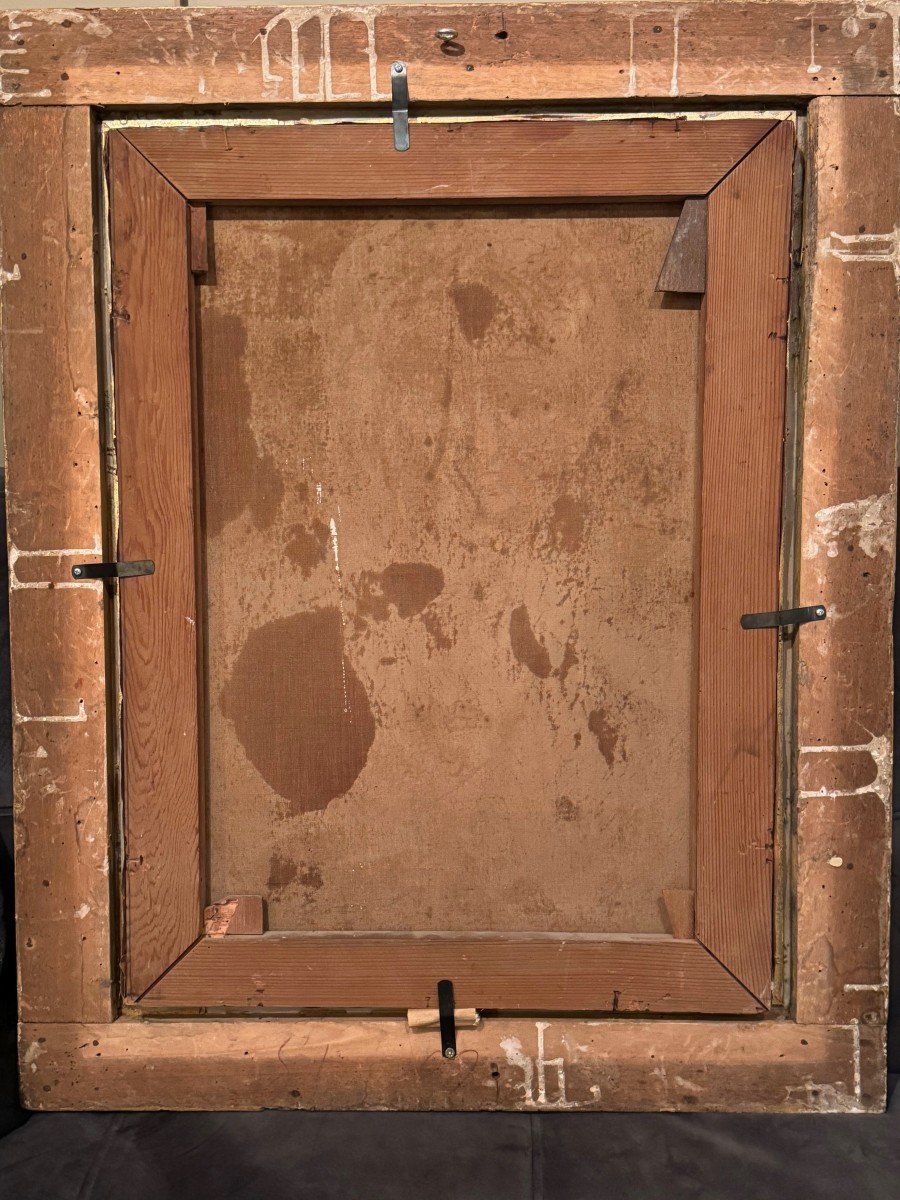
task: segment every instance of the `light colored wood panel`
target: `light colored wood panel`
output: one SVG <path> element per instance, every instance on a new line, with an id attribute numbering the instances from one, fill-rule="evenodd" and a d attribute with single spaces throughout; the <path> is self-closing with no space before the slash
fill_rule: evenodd
<path id="1" fill-rule="evenodd" d="M 810 1019 L 829 1022 L 857 1020 L 884 1025 L 887 1016 L 889 923 L 886 898 L 890 876 L 890 818 L 883 794 L 861 788 L 848 791 L 826 787 L 824 793 L 802 792 L 798 804 L 797 926 L 798 930 L 797 1008 Z"/>
<path id="2" fill-rule="evenodd" d="M 20 1036 L 25 1102 L 37 1109 L 363 1109 L 573 1111 L 879 1112 L 885 1106 L 883 1031 L 860 1026 L 797 1025 L 789 1022 L 534 1019 L 508 1017 L 484 1020 L 479 1028 L 457 1030 L 458 1056 L 451 1064 L 441 1058 L 437 1032 L 409 1030 L 404 1019 L 118 1021 L 112 1025 L 23 1025 Z"/>
<path id="3" fill-rule="evenodd" d="M 124 734 L 126 959 L 128 992 L 141 993 L 199 933 L 201 921 L 196 598 L 193 492 L 191 357 L 188 282 L 188 218 L 186 202 L 126 140 L 113 133 L 109 142 L 113 284 L 113 337 L 120 502 L 120 557 L 125 560 L 152 559 L 156 573 L 120 584 Z"/>
<path id="4" fill-rule="evenodd" d="M 92 0 L 91 9 L 160 8 L 168 6 L 177 6 L 181 0 L 156 0 L 152 3 L 148 0 Z M 29 11 L 36 10 L 58 10 L 60 6 L 53 0 L 29 0 Z M 4 0 L 4 7 L 12 7 L 7 0 Z"/>
<path id="5" fill-rule="evenodd" d="M 15 685 L 14 724 L 46 724 L 49 717 L 60 723 L 81 724 L 98 716 L 102 719 L 105 706 L 103 660 L 103 590 L 99 583 L 75 585 L 70 576 L 70 584 L 61 586 L 43 582 L 27 586 L 13 585 L 10 596 L 10 620 L 13 633 L 11 656 Z"/>
<path id="6" fill-rule="evenodd" d="M 79 107 L 67 113 L 45 110 L 39 112 L 5 111 L 0 114 L 0 168 L 2 216 L 2 256 L 0 260 L 0 337 L 7 469 L 6 482 L 8 540 L 19 553 L 75 550 L 84 553 L 101 548 L 100 463 L 91 180 L 91 122 L 89 110 Z"/>
<path id="7" fill-rule="evenodd" d="M 414 128 L 408 153 L 394 151 L 390 125 L 377 123 L 188 127 L 134 127 L 125 135 L 187 198 L 212 202 L 355 200 L 423 200 L 445 202 L 463 199 L 652 197 L 664 199 L 705 193 L 773 127 L 769 119 L 751 118 L 722 121 L 648 120 L 602 122 L 533 120 L 422 124 Z"/>
<path id="8" fill-rule="evenodd" d="M 810 112 L 808 234 L 805 257 L 808 322 L 802 488 L 800 502 L 800 602 L 826 604 L 829 620 L 803 629 L 799 635 L 797 872 L 797 1015 L 807 1021 L 886 1020 L 892 750 L 892 617 L 896 524 L 896 442 L 900 321 L 896 290 L 900 247 L 900 117 L 891 101 L 855 100 L 814 104 Z"/>
<path id="9" fill-rule="evenodd" d="M 110 850 L 107 811 L 107 786 L 101 694 L 99 711 L 96 699 L 89 699 L 84 722 L 18 722 L 13 734 L 17 952 L 20 1015 L 30 1021 L 55 1021 L 60 1013 L 84 1019 L 94 1013 L 106 1020 L 113 1018 L 113 995 L 110 904 Z M 59 629 L 47 630 L 48 642 L 54 643 Z M 95 614 L 99 634 L 102 630 L 100 611 Z M 84 637 L 83 626 L 69 638 Z"/>
<path id="10" fill-rule="evenodd" d="M 6 495 L 9 547 L 14 729 L 13 750 L 18 954 L 21 1013 L 29 1020 L 109 1020 L 112 1014 L 103 592 L 100 584 L 75 584 L 70 574 L 73 563 L 96 558 L 101 548 L 100 445 L 97 393 L 90 112 L 77 109 L 0 112 L 0 353 L 6 434 Z"/>
<path id="11" fill-rule="evenodd" d="M 203 938 L 144 997 L 146 1008 L 200 1007 L 240 1009 L 366 1007 L 402 1010 L 435 1005 L 437 980 L 450 977 L 459 1007 L 555 1011 L 688 1012 L 758 1013 L 763 1008 L 699 943 L 668 938 L 603 940 L 569 934 L 556 937 L 440 934 L 399 935 L 325 934 L 293 935 L 270 934 L 260 938 Z"/>
<path id="12" fill-rule="evenodd" d="M 427 1008 L 425 1009 L 411 1009 L 407 1011 L 406 1018 L 407 1024 L 410 1030 L 428 1029 L 438 1029 L 440 1025 L 440 1014 L 438 1008 Z M 473 1008 L 454 1008 L 454 1023 L 456 1028 L 477 1028 L 482 1019 L 478 1010 Z"/>
<path id="13" fill-rule="evenodd" d="M 660 890 L 691 887 L 695 573 L 698 489 L 698 310 L 666 306 L 653 288 L 676 220 L 677 206 L 501 206 L 214 210 L 215 282 L 200 288 L 209 670 L 211 895 L 266 895 L 271 930 L 470 930 L 664 933 Z"/>
<path id="14" fill-rule="evenodd" d="M 97 104 L 110 105 L 329 102 L 386 102 L 390 96 L 389 65 L 397 58 L 408 61 L 412 101 L 496 101 L 705 97 L 807 96 L 849 93 L 891 94 L 893 75 L 892 17 L 885 6 L 817 2 L 814 13 L 803 0 L 752 0 L 688 6 L 669 0 L 648 7 L 635 1 L 611 3 L 503 5 L 501 12 L 489 5 L 379 5 L 342 11 L 340 6 L 269 7 L 105 12 L 66 10 L 65 15 L 39 10 L 0 15 L 12 43 L 13 69 L 0 76 L 0 102 L 20 104 Z M 445 51 L 433 34 L 447 25 L 458 31 L 457 50 Z"/>
<path id="15" fill-rule="evenodd" d="M 259 935 L 265 932 L 265 907 L 262 898 L 253 896 L 242 896 L 223 900 L 204 908 L 204 930 L 206 936 L 213 937 L 244 935 Z"/>
<path id="16" fill-rule="evenodd" d="M 793 129 L 782 122 L 709 197 L 701 520 L 696 930 L 698 938 L 761 999 L 767 999 L 772 971 L 772 888 L 775 769 L 776 644 L 774 631 L 743 631 L 739 624 L 740 614 L 777 608 L 785 385 L 789 223 L 792 182 Z"/>

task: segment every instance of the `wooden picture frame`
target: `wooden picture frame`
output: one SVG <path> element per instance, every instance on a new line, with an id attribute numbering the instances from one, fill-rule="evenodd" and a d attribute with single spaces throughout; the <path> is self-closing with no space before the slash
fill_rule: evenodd
<path id="1" fill-rule="evenodd" d="M 867 1112 L 883 1106 L 890 766 L 890 603 L 893 586 L 897 312 L 893 304 L 898 190 L 871 166 L 873 147 L 897 147 L 890 18 L 844 5 L 724 4 L 714 23 L 697 10 L 664 5 L 650 17 L 628 3 L 504 8 L 502 41 L 483 7 L 116 12 L 52 20 L 46 12 L 4 15 L 21 66 L 1 70 L 3 176 L 20 182 L 3 190 L 2 324 L 13 640 L 23 1091 L 32 1107 L 188 1107 L 705 1108 Z M 705 472 L 702 578 L 728 580 L 702 619 L 698 789 L 696 938 L 558 944 L 513 987 L 524 953 L 515 942 L 468 944 L 453 963 L 458 1003 L 503 1011 L 460 1033 L 457 1063 L 442 1063 L 436 1037 L 389 1016 L 187 1017 L 202 1008 L 247 1009 L 261 960 L 325 964 L 318 990 L 279 992 L 277 963 L 263 985 L 264 1009 L 432 1006 L 437 966 L 395 939 L 346 975 L 327 941 L 253 933 L 218 936 L 232 909 L 204 932 L 199 847 L 198 763 L 172 753 L 175 738 L 197 720 L 196 648 L 168 628 L 148 589 L 121 592 L 121 615 L 100 583 L 72 581 L 72 563 L 113 556 L 146 557 L 160 523 L 187 568 L 155 579 L 189 613 L 194 597 L 190 438 L 191 406 L 191 255 L 199 256 L 203 203 L 222 198 L 302 200 L 304 171 L 262 172 L 275 143 L 329 147 L 336 182 L 320 167 L 314 186 L 339 199 L 353 187 L 416 195 L 417 166 L 455 123 L 455 154 L 511 164 L 479 175 L 479 187 L 524 194 L 611 194 L 585 173 L 584 143 L 615 145 L 626 195 L 709 196 L 704 438 L 771 502 L 716 507 L 727 478 Z M 92 105 L 204 105 L 225 104 L 342 106 L 343 124 L 314 127 L 287 110 L 278 124 L 233 124 L 242 170 L 222 162 L 221 139 L 194 122 L 123 120 L 110 129 L 113 371 L 102 354 L 102 165 Z M 413 103 L 500 104 L 495 120 L 412 122 L 413 150 L 398 174 L 385 120 L 356 122 L 346 105 L 387 103 L 390 60 L 407 61 Z M 734 634 L 738 614 L 792 604 L 826 604 L 833 617 L 775 648 L 774 633 Z M 146 723 L 140 705 L 159 705 L 161 651 L 181 680 L 166 729 Z M 739 824 L 717 802 L 721 778 L 739 744 Z M 794 119 L 728 112 L 730 102 L 788 97 Z M 156 823 L 135 780 L 152 760 L 154 786 L 174 799 Z M 116 622 L 121 618 L 125 701 L 124 750 L 118 755 Z M 577 119 L 586 100 L 636 105 L 616 121 Z M 614 1009 L 721 1016 L 714 1020 L 598 1019 Z M 772 926 L 772 812 L 777 807 L 775 842 L 787 883 Z M 725 886 L 745 896 L 746 926 L 734 928 L 715 896 Z M 566 124 L 554 113 L 504 120 L 504 104 L 566 104 Z M 128 506 L 129 486 L 153 471 L 158 506 Z M 146 359 L 155 310 L 178 329 Z M 181 445 L 179 454 L 146 455 L 150 427 Z M 678 143 L 666 171 L 638 142 Z M 807 178 L 801 211 L 793 168 L 795 127 Z M 168 43 L 177 62 L 143 58 L 146 36 Z M 445 55 L 431 27 L 454 27 L 462 54 Z M 784 412 L 788 429 L 784 512 L 777 505 Z M 106 420 L 100 384 L 116 387 L 117 429 Z M 130 409 L 129 374 L 158 384 Z M 789 326 L 787 254 L 793 188 L 793 286 Z M 691 113 L 684 93 L 714 99 L 706 121 Z M 727 416 L 736 385 L 748 399 L 738 427 Z M 667 119 L 650 120 L 638 107 L 659 96 Z M 123 824 L 115 816 L 121 769 L 128 795 Z M 560 998 L 560 960 L 579 982 Z M 369 170 L 339 170 L 344 148 Z M 203 51 L 186 56 L 187 33 L 203 34 Z M 525 139 L 535 150 L 528 170 L 518 169 Z M 117 905 L 119 870 L 126 881 L 121 926 Z M 799 471 L 792 449 L 803 416 Z"/>
<path id="2" fill-rule="evenodd" d="M 772 830 L 774 821 L 776 654 L 774 630 L 746 635 L 740 613 L 777 607 L 781 459 L 793 124 L 753 118 L 724 121 L 434 122 L 417 129 L 411 150 L 400 156 L 380 125 L 143 127 L 114 130 L 109 136 L 113 341 L 119 474 L 119 558 L 155 561 L 156 573 L 146 584 L 121 589 L 124 714 L 125 958 L 128 996 L 145 1008 L 414 1008 L 435 1005 L 437 978 L 452 977 L 459 1004 L 494 1009 L 760 1013 L 767 1005 L 772 974 Z M 279 934 L 223 938 L 204 934 L 198 694 L 200 659 L 197 620 L 192 438 L 190 238 L 206 202 L 426 201 L 437 193 L 442 200 L 701 197 L 708 203 L 709 256 L 705 314 L 704 457 L 700 562 L 700 750 L 697 813 L 696 939 L 689 928 L 670 936 Z"/>

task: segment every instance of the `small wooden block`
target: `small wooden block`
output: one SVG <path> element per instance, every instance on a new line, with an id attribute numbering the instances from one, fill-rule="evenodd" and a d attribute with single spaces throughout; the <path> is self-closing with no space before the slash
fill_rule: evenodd
<path id="1" fill-rule="evenodd" d="M 691 294 L 703 294 L 706 289 L 707 235 L 707 201 L 705 197 L 685 199 L 656 287 L 657 291 Z"/>
<path id="2" fill-rule="evenodd" d="M 262 935 L 265 931 L 265 912 L 263 898 L 256 896 L 242 896 L 225 899 L 204 908 L 204 923 L 206 937 L 220 937 L 236 935 Z"/>
<path id="3" fill-rule="evenodd" d="M 435 1008 L 425 1008 L 407 1010 L 407 1019 L 408 1027 L 412 1030 L 439 1028 L 439 1010 Z M 474 1008 L 454 1008 L 454 1015 L 455 1027 L 460 1028 L 478 1028 L 481 1019 L 479 1011 Z"/>
<path id="4" fill-rule="evenodd" d="M 191 271 L 196 274 L 205 273 L 208 269 L 207 212 L 206 204 L 189 204 L 190 226 L 189 232 L 190 260 Z"/>
<path id="5" fill-rule="evenodd" d="M 672 935 L 679 939 L 689 939 L 694 937 L 694 890 L 685 890 L 663 889 L 662 894 L 662 899 Z"/>

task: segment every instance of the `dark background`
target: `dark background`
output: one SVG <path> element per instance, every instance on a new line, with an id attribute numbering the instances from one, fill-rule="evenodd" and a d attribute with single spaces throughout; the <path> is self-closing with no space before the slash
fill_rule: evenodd
<path id="1" fill-rule="evenodd" d="M 900 1039 L 900 905 L 897 801 L 894 808 L 889 1065 L 895 1097 L 887 1115 L 761 1116 L 704 1114 L 483 1114 L 263 1112 L 259 1113 L 27 1114 L 18 1106 L 15 1043 L 16 981 L 14 963 L 9 651 L 6 560 L 0 555 L 0 881 L 6 949 L 0 973 L 0 1200 L 113 1200 L 200 1200 L 219 1196 L 237 1200 L 599 1200 L 702 1200 L 795 1200 L 900 1200 Z"/>

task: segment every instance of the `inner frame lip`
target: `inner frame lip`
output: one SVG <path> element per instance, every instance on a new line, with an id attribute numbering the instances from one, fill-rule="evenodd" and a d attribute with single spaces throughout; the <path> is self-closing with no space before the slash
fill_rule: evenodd
<path id="1" fill-rule="evenodd" d="M 261 117 L 253 106 L 238 114 L 231 108 L 197 117 L 158 105 L 154 116 L 143 115 L 146 110 L 110 109 L 95 123 L 99 129 L 99 152 L 95 158 L 99 198 L 95 207 L 102 255 L 97 285 L 103 358 L 100 373 L 101 427 L 113 431 L 115 406 L 110 328 L 108 319 L 111 284 L 108 175 L 103 165 L 108 134 L 118 129 L 191 126 L 212 127 L 236 125 L 261 126 L 367 123 L 391 126 L 391 117 L 362 106 L 330 107 L 324 116 L 318 104 L 263 109 L 278 115 Z M 795 176 L 805 142 L 805 107 L 764 109 L 749 100 L 729 100 L 721 109 L 683 100 L 674 111 L 667 100 L 644 99 L 638 109 L 630 107 L 631 102 L 517 104 L 507 107 L 495 103 L 466 109 L 444 102 L 423 105 L 409 124 L 509 121 L 721 121 L 731 119 L 763 118 L 792 124 L 795 132 Z M 777 708 L 777 775 L 775 822 L 776 839 L 774 903 L 775 923 L 773 996 L 764 1018 L 784 1017 L 796 963 L 789 957 L 794 916 L 794 900 L 786 844 L 778 845 L 781 823 L 792 820 L 794 794 L 789 784 L 795 770 L 794 702 L 784 704 L 788 675 L 793 680 L 797 662 L 796 649 L 788 638 L 779 641 Z M 121 688 L 117 685 L 109 719 L 114 731 L 110 743 L 119 860 L 124 874 L 124 841 L 121 757 Z M 797 476 L 799 446 L 796 383 L 791 374 L 793 359 L 789 357 L 785 417 L 787 423 L 782 475 L 784 483 Z M 788 604 L 795 582 L 785 576 L 785 563 L 797 559 L 796 534 L 783 520 L 779 576 L 780 590 L 788 592 Z M 602 198 L 574 197 L 572 204 L 658 203 L 665 205 L 679 202 L 667 197 Z M 116 634 L 108 624 L 108 636 L 115 665 L 114 679 L 121 680 L 118 598 L 111 598 Z M 118 535 L 118 477 L 108 473 L 110 527 L 114 546 Z M 796 259 L 792 234 L 792 297 L 799 284 L 800 266 Z M 571 202 L 559 197 L 534 197 L 523 203 L 561 205 Z M 626 1014 L 671 1019 L 697 1019 L 688 1013 Z M 360 205 L 414 205 L 417 201 L 362 200 Z M 747 1020 L 747 1016 L 706 1013 L 704 1020 Z M 118 912 L 121 949 L 125 923 L 121 902 L 113 901 L 113 911 Z M 796 338 L 799 315 L 792 300 L 788 317 Z M 496 198 L 484 204 L 507 205 L 516 201 Z M 211 201 L 222 208 L 242 201 Z M 784 746 L 792 748 L 792 758 L 783 760 Z M 280 206 L 291 203 L 275 199 L 264 203 Z M 608 935 L 587 934 L 589 938 L 608 940 Z M 114 459 L 114 446 L 104 442 Z M 785 512 L 791 499 L 785 492 Z"/>

